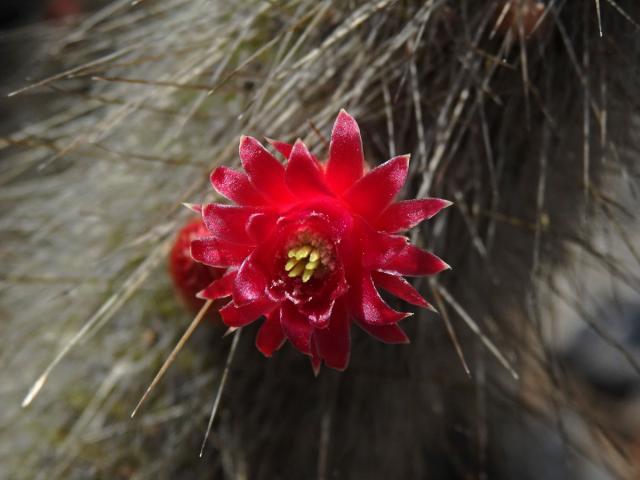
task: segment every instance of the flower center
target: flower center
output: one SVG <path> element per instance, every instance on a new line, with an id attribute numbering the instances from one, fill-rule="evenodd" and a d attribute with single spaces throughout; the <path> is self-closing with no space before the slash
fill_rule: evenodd
<path id="1" fill-rule="evenodd" d="M 300 279 L 302 283 L 306 283 L 310 280 L 320 278 L 335 268 L 334 261 L 334 257 L 332 245 L 326 240 L 314 232 L 305 229 L 297 233 L 287 245 L 285 250 L 286 256 L 284 266 L 284 273 L 291 279 Z"/>
<path id="2" fill-rule="evenodd" d="M 304 244 L 290 249 L 287 254 L 288 259 L 284 268 L 290 278 L 301 277 L 303 283 L 307 282 L 311 279 L 318 268 L 323 264 L 320 249 L 310 244 Z"/>

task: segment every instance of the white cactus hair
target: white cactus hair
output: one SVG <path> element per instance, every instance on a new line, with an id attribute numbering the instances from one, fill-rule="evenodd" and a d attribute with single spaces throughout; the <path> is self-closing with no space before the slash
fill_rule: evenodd
<path id="1" fill-rule="evenodd" d="M 526 478 L 526 447 L 537 452 L 542 436 L 561 446 L 563 478 L 638 478 L 640 468 L 626 452 L 628 433 L 559 358 L 575 327 L 586 325 L 617 360 L 640 376 L 638 358 L 602 321 L 639 292 L 638 202 L 637 63 L 640 58 L 640 7 L 633 0 L 575 1 L 360 0 L 332 1 L 115 0 L 65 26 L 37 25 L 0 38 L 3 50 L 34 52 L 31 60 L 2 85 L 2 104 L 13 116 L 0 126 L 0 366 L 0 478 L 487 478 Z M 192 214 L 180 204 L 211 199 L 208 174 L 217 164 L 235 165 L 240 134 L 291 140 L 301 136 L 321 158 L 334 117 L 344 107 L 360 122 L 367 160 L 373 165 L 400 153 L 412 153 L 408 195 L 448 198 L 457 204 L 411 234 L 454 267 L 453 271 L 417 285 L 440 312 L 421 312 L 405 321 L 412 343 L 408 346 L 379 345 L 354 330 L 351 366 L 342 374 L 325 369 L 316 380 L 306 358 L 288 347 L 267 361 L 253 347 L 254 326 L 240 337 L 228 336 L 212 322 L 200 326 L 133 420 L 130 412 L 191 319 L 172 293 L 165 260 L 176 230 Z M 214 397 L 220 389 L 219 408 L 202 459 L 198 454 Z M 532 5 L 543 13 L 533 21 L 525 16 Z M 238 348 L 227 363 L 234 337 Z"/>

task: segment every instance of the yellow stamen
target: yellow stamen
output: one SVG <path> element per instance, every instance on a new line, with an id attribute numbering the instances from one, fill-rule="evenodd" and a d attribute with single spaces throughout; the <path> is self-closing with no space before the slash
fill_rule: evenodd
<path id="1" fill-rule="evenodd" d="M 295 257 L 300 260 L 304 258 L 308 257 L 309 254 L 311 250 L 311 248 L 308 244 L 298 248 L 295 254 Z"/>
<path id="2" fill-rule="evenodd" d="M 292 278 L 298 276 L 302 274 L 304 270 L 304 263 L 299 261 L 291 271 L 289 271 L 288 276 Z"/>
<path id="3" fill-rule="evenodd" d="M 296 258 L 290 258 L 285 265 L 285 271 L 289 272 L 292 268 L 294 268 L 298 261 Z"/>
<path id="4" fill-rule="evenodd" d="M 304 244 L 298 247 L 290 249 L 287 253 L 288 260 L 287 261 L 284 268 L 290 278 L 302 276 L 302 282 L 305 283 L 311 279 L 321 263 L 321 255 L 319 249 L 309 244 Z"/>
<path id="5" fill-rule="evenodd" d="M 319 265 L 319 261 L 308 261 L 305 266 L 305 270 L 307 270 L 314 271 L 317 267 Z"/>

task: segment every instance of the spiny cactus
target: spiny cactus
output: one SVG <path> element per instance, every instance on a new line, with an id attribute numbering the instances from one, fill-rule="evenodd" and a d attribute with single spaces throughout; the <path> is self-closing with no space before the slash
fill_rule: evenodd
<path id="1" fill-rule="evenodd" d="M 460 0 L 242 1 L 116 0 L 66 26 L 33 26 L 2 37 L 4 47 L 29 64 L 5 81 L 3 105 L 15 115 L 2 128 L 0 170 L 0 314 L 1 362 L 0 473 L 7 478 L 637 478 L 637 429 L 563 359 L 575 328 L 595 332 L 597 343 L 621 367 L 639 374 L 638 358 L 606 318 L 617 316 L 615 305 L 635 299 L 640 285 L 636 205 L 638 183 L 636 117 L 640 8 L 631 0 L 548 2 L 525 0 L 466 1 Z M 341 374 L 325 369 L 316 380 L 303 357 L 289 347 L 267 361 L 254 348 L 255 325 L 240 336 L 227 336 L 214 314 L 196 330 L 134 419 L 129 414 L 190 322 L 189 314 L 171 290 L 166 259 L 177 231 L 192 215 L 181 202 L 212 203 L 207 177 L 217 165 L 237 166 L 240 135 L 304 141 L 322 159 L 332 123 L 342 107 L 359 121 L 368 164 L 374 166 L 397 154 L 413 155 L 404 198 L 428 196 L 451 199 L 457 204 L 411 235 L 413 241 L 443 256 L 455 270 L 415 286 L 430 298 L 440 315 L 421 311 L 403 325 L 412 341 L 410 346 L 378 345 L 354 330 L 350 368 Z M 201 460 L 198 454 L 216 392 L 221 402 Z"/>

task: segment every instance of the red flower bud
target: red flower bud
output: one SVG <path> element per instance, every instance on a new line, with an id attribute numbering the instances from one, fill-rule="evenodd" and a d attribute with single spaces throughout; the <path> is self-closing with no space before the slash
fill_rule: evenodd
<path id="1" fill-rule="evenodd" d="M 169 255 L 169 270 L 174 286 L 182 301 L 193 311 L 198 311 L 205 301 L 197 297 L 196 294 L 222 275 L 223 270 L 209 267 L 193 260 L 190 253 L 191 241 L 209 235 L 201 219 L 195 219 L 184 225 L 178 233 Z"/>

